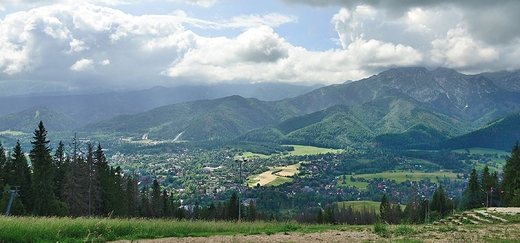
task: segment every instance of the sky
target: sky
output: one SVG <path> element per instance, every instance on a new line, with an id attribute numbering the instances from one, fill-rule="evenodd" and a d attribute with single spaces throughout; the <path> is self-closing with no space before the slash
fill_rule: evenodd
<path id="1" fill-rule="evenodd" d="M 195 84 L 280 82 L 309 85 L 316 84 L 336 84 L 351 80 L 359 80 L 395 67 L 423 66 L 432 69 L 439 67 L 451 68 L 467 74 L 504 70 L 517 70 L 520 65 L 520 0 L 253 0 L 0 0 L 0 81 L 23 82 L 39 82 L 75 89 L 93 87 L 103 87 L 107 89 L 142 89 L 158 86 L 172 87 L 180 85 Z"/>

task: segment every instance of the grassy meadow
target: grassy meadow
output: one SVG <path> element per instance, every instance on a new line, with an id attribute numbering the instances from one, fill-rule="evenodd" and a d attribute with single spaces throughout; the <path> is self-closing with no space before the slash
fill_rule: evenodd
<path id="1" fill-rule="evenodd" d="M 413 181 L 417 181 L 428 178 L 433 181 L 444 178 L 455 179 L 457 178 L 457 174 L 452 172 L 446 171 L 426 172 L 422 172 L 396 171 L 398 172 L 390 171 L 385 172 L 369 174 L 362 174 L 352 175 L 352 177 L 357 179 L 362 178 L 368 180 L 376 178 L 382 178 L 390 180 L 395 180 L 396 183 L 406 182 L 404 181 L 408 180 Z M 338 180 L 338 187 L 347 187 L 354 186 L 362 190 L 367 188 L 369 182 L 355 181 L 351 181 L 350 178 L 351 175 L 347 175 L 345 181 L 341 180 L 343 179 Z"/>
<path id="2" fill-rule="evenodd" d="M 321 154 L 332 153 L 339 153 L 343 151 L 342 149 L 333 149 L 316 147 L 312 146 L 296 145 L 286 145 L 288 146 L 292 146 L 294 147 L 294 151 L 289 152 L 288 156 L 289 155 L 294 155 L 298 156 L 307 155 Z"/>
<path id="3" fill-rule="evenodd" d="M 288 177 L 298 173 L 298 168 L 300 167 L 300 163 L 291 165 L 274 167 L 267 171 L 257 175 L 253 175 L 248 177 L 247 182 L 249 186 L 253 187 L 259 184 L 262 186 L 276 186 L 280 185 L 284 183 L 293 181 L 293 178 Z"/>
<path id="4" fill-rule="evenodd" d="M 0 241 L 13 243 L 24 242 L 102 242 L 120 240 L 152 239 L 170 237 L 186 237 L 191 236 L 200 237 L 216 235 L 229 235 L 242 234 L 246 235 L 259 234 L 272 234 L 280 232 L 313 232 L 330 229 L 334 229 L 334 226 L 320 225 L 304 225 L 291 222 L 234 222 L 218 221 L 179 221 L 171 220 L 123 219 L 79 218 L 33 217 L 0 217 Z"/>

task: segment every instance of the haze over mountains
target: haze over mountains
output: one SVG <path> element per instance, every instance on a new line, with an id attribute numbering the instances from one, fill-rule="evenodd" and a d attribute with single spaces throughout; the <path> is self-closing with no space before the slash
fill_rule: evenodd
<path id="1" fill-rule="evenodd" d="M 431 71 L 420 67 L 407 68 L 394 68 L 362 80 L 318 88 L 308 92 L 309 87 L 267 84 L 256 86 L 256 91 L 248 91 L 251 98 L 243 98 L 247 86 L 242 86 L 244 90 L 234 90 L 237 86 L 226 85 L 211 87 L 186 87 L 178 89 L 155 88 L 143 91 L 65 96 L 0 97 L 1 111 L 20 109 L 22 102 L 28 109 L 31 104 L 48 107 L 37 109 L 42 120 L 45 114 L 52 114 L 46 124 L 59 130 L 74 129 L 86 124 L 81 130 L 88 132 L 114 133 L 118 136 L 147 137 L 153 140 L 171 140 L 175 138 L 188 141 L 223 140 L 238 139 L 246 141 L 289 143 L 334 147 L 342 147 L 355 144 L 370 144 L 374 146 L 395 147 L 432 146 L 453 148 L 470 138 L 479 140 L 476 136 L 493 136 L 493 131 L 511 135 L 502 142 L 494 142 L 496 148 L 506 149 L 503 144 L 509 146 L 520 139 L 517 126 L 510 124 L 520 124 L 516 112 L 520 112 L 520 72 L 502 72 L 465 75 L 451 69 L 439 68 Z M 22 122 L 12 125 L 12 121 L 28 119 L 23 117 L 35 116 L 35 109 L 0 117 L 1 130 L 24 130 Z M 463 134 L 466 140 L 452 140 L 458 137 Z M 53 122 L 64 122 L 58 126 Z"/>

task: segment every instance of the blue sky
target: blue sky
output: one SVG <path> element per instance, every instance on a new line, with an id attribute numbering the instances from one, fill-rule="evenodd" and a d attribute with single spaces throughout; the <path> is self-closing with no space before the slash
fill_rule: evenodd
<path id="1" fill-rule="evenodd" d="M 315 83 L 328 84 L 341 83 L 348 80 L 359 80 L 390 68 L 406 66 L 445 67 L 469 74 L 489 71 L 516 70 L 520 65 L 520 8 L 520 1 L 514 0 L 487 1 L 483 0 L 328 0 L 171 0 L 167 1 L 151 0 L 8 0 L 0 2 L 0 82 L 36 82 L 76 89 L 102 86 L 108 89 L 142 89 L 158 85 L 173 86 L 188 84 L 210 84 L 226 82 L 284 82 L 310 85 Z"/>

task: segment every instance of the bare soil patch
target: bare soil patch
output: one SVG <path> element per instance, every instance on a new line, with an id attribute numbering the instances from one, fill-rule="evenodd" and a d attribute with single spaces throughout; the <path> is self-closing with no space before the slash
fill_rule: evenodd
<path id="1" fill-rule="evenodd" d="M 368 231 L 346 231 L 332 230 L 323 232 L 307 233 L 306 234 L 299 232 L 280 233 L 269 235 L 264 234 L 254 235 L 238 235 L 222 236 L 200 237 L 170 238 L 147 240 L 139 240 L 138 243 L 174 243 L 178 242 L 201 243 L 225 243 L 232 242 L 251 243 L 272 242 L 276 243 L 287 242 L 300 242 L 311 243 L 322 242 L 320 243 L 328 242 L 332 243 L 337 242 L 380 242 L 384 239 Z M 133 241 L 118 241 L 118 243 L 129 243 Z"/>

